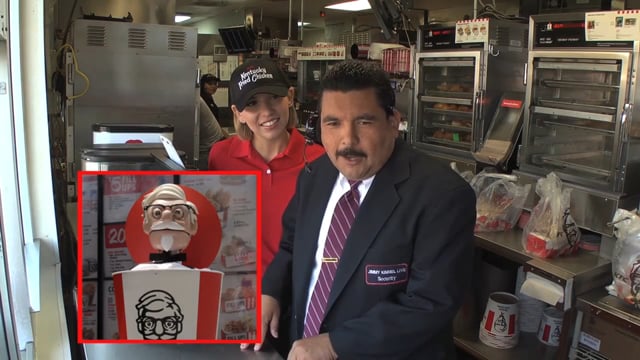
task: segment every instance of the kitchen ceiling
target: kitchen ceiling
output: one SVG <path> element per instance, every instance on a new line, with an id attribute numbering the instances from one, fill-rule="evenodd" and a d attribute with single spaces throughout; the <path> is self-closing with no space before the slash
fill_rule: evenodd
<path id="1" fill-rule="evenodd" d="M 190 14 L 191 19 L 181 24 L 188 25 L 211 17 L 222 16 L 231 12 L 239 12 L 252 11 L 255 19 L 261 15 L 265 17 L 288 20 L 289 12 L 289 0 L 176 0 L 176 14 Z M 303 5 L 304 7 L 304 22 L 311 22 L 320 22 L 320 11 L 325 11 L 327 18 L 334 17 L 342 17 L 349 16 L 354 13 L 324 9 L 324 6 L 341 2 L 341 0 L 306 0 Z M 293 0 L 292 5 L 292 17 L 296 20 L 300 18 L 300 14 L 301 0 Z"/>

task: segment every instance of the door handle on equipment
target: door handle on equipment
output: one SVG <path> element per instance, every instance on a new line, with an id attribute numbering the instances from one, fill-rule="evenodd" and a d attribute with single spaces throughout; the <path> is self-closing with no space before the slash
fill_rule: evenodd
<path id="1" fill-rule="evenodd" d="M 483 91 L 476 91 L 473 107 L 474 105 L 473 114 L 473 146 L 472 151 L 478 151 L 483 141 L 483 129 L 484 127 L 481 120 L 482 108 L 481 110 L 482 105 Z"/>

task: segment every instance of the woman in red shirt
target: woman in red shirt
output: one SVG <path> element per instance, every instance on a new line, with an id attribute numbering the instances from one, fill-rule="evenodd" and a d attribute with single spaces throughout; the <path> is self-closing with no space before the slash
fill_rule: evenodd
<path id="1" fill-rule="evenodd" d="M 214 144 L 210 152 L 208 165 L 210 170 L 258 170 L 263 172 L 262 185 L 262 270 L 264 271 L 274 257 L 279 245 L 282 234 L 282 215 L 294 193 L 297 177 L 306 162 L 311 162 L 325 153 L 321 146 L 305 144 L 305 139 L 296 129 L 297 117 L 294 105 L 294 88 L 290 87 L 286 76 L 273 61 L 260 59 L 248 61 L 236 68 L 230 77 L 229 92 L 231 109 L 234 115 L 234 125 L 237 135 Z"/>

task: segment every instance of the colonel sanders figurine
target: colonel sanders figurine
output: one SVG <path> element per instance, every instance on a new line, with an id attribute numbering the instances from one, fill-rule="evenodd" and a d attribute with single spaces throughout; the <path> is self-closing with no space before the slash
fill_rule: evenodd
<path id="1" fill-rule="evenodd" d="M 192 202 L 187 201 L 185 192 L 176 184 L 162 184 L 146 195 L 142 201 L 143 213 L 143 231 L 148 234 L 151 246 L 160 252 L 150 254 L 150 262 L 157 263 L 180 262 L 186 260 L 186 254 L 182 252 L 189 244 L 192 236 L 196 234 L 198 226 L 197 221 L 198 210 Z"/>

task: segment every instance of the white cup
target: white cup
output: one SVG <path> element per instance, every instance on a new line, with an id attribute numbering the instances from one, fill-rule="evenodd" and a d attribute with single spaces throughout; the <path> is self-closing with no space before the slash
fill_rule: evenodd
<path id="1" fill-rule="evenodd" d="M 564 313 L 554 307 L 548 307 L 544 309 L 537 334 L 537 338 L 543 343 L 550 346 L 558 346 L 560 338 Z"/>
<path id="2" fill-rule="evenodd" d="M 519 334 L 517 316 L 518 318 L 518 299 L 515 295 L 504 292 L 493 292 L 489 297 L 479 331 L 479 339 L 485 344 L 492 347 L 500 349 L 507 349 L 515 347 L 517 344 Z"/>

